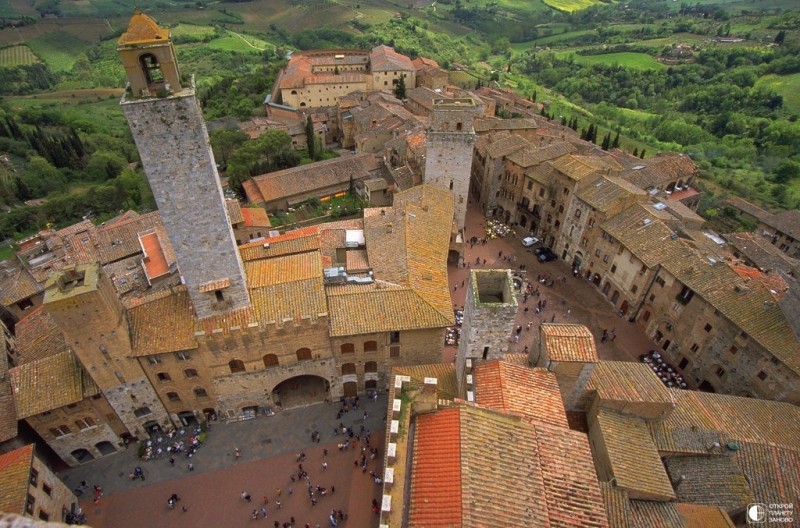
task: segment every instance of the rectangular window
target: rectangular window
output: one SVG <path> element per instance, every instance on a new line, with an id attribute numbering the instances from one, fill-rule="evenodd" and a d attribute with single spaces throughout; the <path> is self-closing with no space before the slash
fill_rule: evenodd
<path id="1" fill-rule="evenodd" d="M 598 248 L 595 253 L 596 257 L 600 257 L 601 252 Z"/>
<path id="2" fill-rule="evenodd" d="M 707 332 L 709 332 L 711 331 L 713 327 L 709 324 L 707 324 L 704 326 L 704 330 Z"/>
<path id="3" fill-rule="evenodd" d="M 590 219 L 589 224 L 588 222 L 588 227 L 591 228 L 595 225 L 595 221 L 594 219 Z"/>
<path id="4" fill-rule="evenodd" d="M 42 489 L 44 493 L 51 497 L 52 494 L 52 488 L 48 485 L 45 483 L 43 483 Z"/>
<path id="5" fill-rule="evenodd" d="M 761 371 L 757 374 L 757 378 L 762 381 L 767 379 L 767 375 L 765 372 Z"/>
<path id="6" fill-rule="evenodd" d="M 608 262 L 608 255 L 605 255 L 603 258 L 603 262 L 606 263 Z"/>
<path id="7" fill-rule="evenodd" d="M 395 344 L 400 343 L 400 332 L 398 331 L 394 331 L 390 332 L 390 342 L 391 344 Z"/>
<path id="8" fill-rule="evenodd" d="M 193 390 L 197 398 L 198 397 L 204 398 L 208 396 L 206 390 L 203 388 L 197 388 Z"/>
<path id="9" fill-rule="evenodd" d="M 35 501 L 34 497 L 29 494 L 28 494 L 26 499 L 25 510 L 27 514 L 33 515 L 35 505 Z"/>
<path id="10" fill-rule="evenodd" d="M 616 264 L 612 265 L 612 266 L 610 270 L 612 274 L 614 274 L 617 268 Z"/>
<path id="11" fill-rule="evenodd" d="M 533 182 L 531 181 L 529 181 L 527 185 L 527 190 L 532 190 L 533 186 Z"/>
<path id="12" fill-rule="evenodd" d="M 664 279 L 660 276 L 659 276 L 655 278 L 655 283 L 662 287 L 665 287 L 665 283 Z"/>
<path id="13" fill-rule="evenodd" d="M 176 352 L 175 354 L 175 358 L 179 361 L 188 361 L 192 358 L 189 352 Z"/>
<path id="14" fill-rule="evenodd" d="M 38 515 L 41 520 L 45 521 L 49 521 L 50 515 L 43 510 L 40 510 Z"/>
<path id="15" fill-rule="evenodd" d="M 390 349 L 390 357 L 394 358 L 399 357 L 400 357 L 400 347 L 398 346 L 391 346 Z"/>
<path id="16" fill-rule="evenodd" d="M 734 355 L 738 352 L 738 348 L 736 346 L 732 346 L 729 348 L 729 352 Z"/>
<path id="17" fill-rule="evenodd" d="M 724 376 L 725 372 L 725 371 L 722 367 L 718 367 L 715 372 L 716 376 L 721 378 L 722 377 Z"/>
<path id="18" fill-rule="evenodd" d="M 161 363 L 161 360 L 156 356 L 148 356 L 147 360 L 150 365 L 157 365 Z"/>
<path id="19" fill-rule="evenodd" d="M 656 295 L 652 294 L 649 297 L 649 301 L 652 302 L 655 300 L 655 296 Z"/>
<path id="20" fill-rule="evenodd" d="M 778 358 L 777 358 L 773 356 L 773 357 L 770 358 L 770 362 L 773 364 L 778 365 L 779 363 L 779 362 Z"/>
<path id="21" fill-rule="evenodd" d="M 638 286 L 637 285 L 633 285 L 631 289 L 632 294 L 636 294 L 638 290 Z"/>
<path id="22" fill-rule="evenodd" d="M 32 468 L 30 472 L 30 475 L 29 482 L 31 486 L 36 487 L 38 484 L 38 472 L 37 470 Z"/>
<path id="23" fill-rule="evenodd" d="M 694 343 L 690 348 L 692 352 L 697 352 L 699 349 L 699 345 L 696 343 Z"/>

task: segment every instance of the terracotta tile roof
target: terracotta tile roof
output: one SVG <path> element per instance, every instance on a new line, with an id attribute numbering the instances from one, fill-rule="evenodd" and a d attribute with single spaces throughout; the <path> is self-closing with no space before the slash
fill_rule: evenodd
<path id="1" fill-rule="evenodd" d="M 148 233 L 140 234 L 139 239 L 143 254 L 142 264 L 147 275 L 151 280 L 160 277 L 169 273 L 170 268 L 163 250 L 160 238 L 155 230 Z"/>
<path id="2" fill-rule="evenodd" d="M 18 357 L 17 361 L 18 365 L 34 361 L 64 352 L 69 349 L 62 332 L 50 315 L 43 306 L 39 306 L 17 323 L 15 327 Z"/>
<path id="3" fill-rule="evenodd" d="M 773 503 L 795 503 L 800 495 L 800 449 L 786 449 L 773 445 L 744 442 L 740 444 L 740 449 L 734 456 L 735 460 L 749 480 L 750 487 L 753 495 L 758 502 Z"/>
<path id="4" fill-rule="evenodd" d="M 676 488 L 677 500 L 683 502 L 720 506 L 726 510 L 731 511 L 756 501 L 742 470 L 732 457 L 720 456 L 698 455 L 700 456 L 686 456 L 666 457 L 664 463 L 669 474 L 672 482 L 681 482 Z"/>
<path id="5" fill-rule="evenodd" d="M 473 127 L 475 132 L 479 134 L 485 132 L 504 130 L 516 130 L 535 129 L 539 127 L 534 120 L 529 118 L 520 118 L 500 119 L 496 117 L 485 116 L 487 117 L 479 117 L 473 120 Z"/>
<path id="6" fill-rule="evenodd" d="M 785 254 L 777 247 L 770 243 L 768 239 L 751 233 L 730 233 L 723 236 L 741 255 L 763 271 L 781 270 L 787 272 L 794 270 L 800 270 L 800 260 L 795 259 Z"/>
<path id="7" fill-rule="evenodd" d="M 18 418 L 22 419 L 83 400 L 82 370 L 78 361 L 71 351 L 64 351 L 50 356 L 17 366 L 9 370 L 9 375 L 14 395 Z"/>
<path id="8" fill-rule="evenodd" d="M 317 278 L 322 278 L 323 272 L 320 251 L 302 253 L 246 262 L 245 267 L 249 289 L 253 289 L 271 285 Z"/>
<path id="9" fill-rule="evenodd" d="M 500 360 L 478 362 L 474 372 L 475 386 L 475 401 L 479 405 L 509 414 L 518 415 L 529 421 L 543 422 L 562 427 L 569 428 L 557 380 L 555 374 L 544 369 L 511 364 Z"/>
<path id="10" fill-rule="evenodd" d="M 571 527 L 607 527 L 608 523 L 601 492 L 598 484 L 590 447 L 586 434 L 564 428 L 542 423 L 534 423 L 539 451 L 539 457 L 544 485 L 550 526 Z"/>
<path id="11" fill-rule="evenodd" d="M 417 417 L 414 441 L 410 493 L 409 522 L 411 526 L 445 527 L 462 526 L 463 513 L 462 504 L 461 416 L 459 408 L 453 408 Z"/>
<path id="12" fill-rule="evenodd" d="M 198 290 L 202 292 L 210 292 L 230 287 L 231 283 L 230 278 L 226 277 L 227 278 L 218 279 L 207 282 L 199 285 Z"/>
<path id="13" fill-rule="evenodd" d="M 285 255 L 308 252 L 320 249 L 320 231 L 319 226 L 313 226 L 311 227 L 290 231 L 284 234 L 259 241 L 239 246 L 240 254 L 244 262 Z M 269 244 L 268 248 L 264 248 L 264 244 Z"/>
<path id="14" fill-rule="evenodd" d="M 138 237 L 139 233 L 150 231 L 154 229 L 163 230 L 163 226 L 159 213 L 156 211 L 140 216 L 120 220 L 97 228 L 95 234 L 95 240 L 100 257 L 100 261 L 104 264 L 125 258 L 132 255 L 141 253 L 141 248 Z M 167 236 L 161 236 L 162 247 L 169 245 Z M 171 247 L 163 249 L 167 257 L 173 254 Z M 175 261 L 169 257 L 167 261 Z"/>
<path id="15" fill-rule="evenodd" d="M 290 318 L 299 323 L 301 318 L 310 318 L 315 321 L 317 317 L 325 317 L 329 310 L 325 295 L 325 291 L 322 275 L 292 282 L 276 284 L 250 290 L 251 300 L 256 320 L 262 322 L 279 322 Z"/>
<path id="16" fill-rule="evenodd" d="M 615 213 L 620 211 L 634 201 L 645 201 L 649 195 L 643 190 L 618 177 L 601 176 L 595 181 L 590 184 L 583 187 L 577 193 L 577 197 L 596 210 L 603 212 Z"/>
<path id="17" fill-rule="evenodd" d="M 586 326 L 575 324 L 545 324 L 540 325 L 540 333 L 549 361 L 561 362 L 566 361 L 589 362 L 597 362 L 598 358 L 593 335 Z"/>
<path id="18" fill-rule="evenodd" d="M 371 176 L 373 172 L 379 169 L 382 162 L 375 155 L 368 153 L 328 160 L 256 176 L 244 183 L 248 201 L 256 204 L 270 202 L 282 199 L 289 199 L 291 205 L 293 197 L 301 197 L 305 198 L 305 194 L 317 190 L 347 184 L 352 176 L 355 181 Z"/>
<path id="19" fill-rule="evenodd" d="M 515 164 L 525 168 L 540 164 L 548 160 L 554 159 L 564 155 L 569 154 L 577 150 L 573 145 L 565 141 L 558 141 L 556 142 L 542 146 L 532 144 L 525 148 L 516 151 L 507 156 L 507 160 Z"/>
<path id="20" fill-rule="evenodd" d="M 653 208 L 641 203 L 637 203 L 610 218 L 601 224 L 601 228 L 615 238 L 648 267 L 653 267 L 667 259 L 674 258 L 679 259 L 690 253 L 690 249 L 674 236 L 674 231 L 661 221 Z"/>
<path id="21" fill-rule="evenodd" d="M 782 232 L 789 235 L 796 240 L 800 239 L 800 211 L 794 210 L 787 210 L 779 213 L 772 216 L 770 225 Z"/>
<path id="22" fill-rule="evenodd" d="M 622 167 L 611 157 L 602 158 L 595 156 L 588 156 L 576 154 L 569 154 L 555 159 L 548 162 L 551 166 L 574 181 L 580 181 L 590 175 L 602 171 L 619 171 Z"/>
<path id="23" fill-rule="evenodd" d="M 670 153 L 639 161 L 636 166 L 641 168 L 634 168 L 624 171 L 620 176 L 641 188 L 646 189 L 654 187 L 663 187 L 671 182 L 681 179 L 685 181 L 699 170 L 688 155 Z"/>
<path id="24" fill-rule="evenodd" d="M 442 96 L 428 87 L 420 86 L 407 91 L 406 95 L 408 100 L 416 103 L 430 112 L 433 108 L 433 100 Z"/>
<path id="25" fill-rule="evenodd" d="M 0 455 L 0 512 L 4 512 L 24 515 L 30 479 L 30 471 L 32 467 L 34 454 L 34 444 L 30 444 Z M 26 524 L 24 521 L 19 524 Z"/>
<path id="26" fill-rule="evenodd" d="M 800 343 L 791 328 L 781 307 L 776 302 L 771 292 L 762 284 L 752 281 L 746 284 L 729 265 L 721 262 L 711 262 L 693 252 L 663 261 L 662 267 L 704 299 L 735 325 L 741 329 L 794 372 L 800 373 Z"/>
<path id="27" fill-rule="evenodd" d="M 507 156 L 530 145 L 529 142 L 520 136 L 505 132 L 503 133 L 491 133 L 485 136 L 486 145 L 484 151 L 487 156 L 495 159 Z"/>
<path id="28" fill-rule="evenodd" d="M 790 404 L 749 398 L 674 389 L 669 389 L 677 406 L 666 419 L 648 424 L 659 451 L 708 454 L 708 446 L 715 442 L 724 445 L 730 441 L 781 446 L 800 451 L 800 408 Z"/>
<path id="29" fill-rule="evenodd" d="M 600 408 L 596 418 L 596 423 L 603 437 L 609 464 L 610 474 L 615 478 L 616 485 L 627 490 L 629 495 L 650 500 L 675 500 L 675 494 L 644 420 L 626 416 Z"/>
<path id="30" fill-rule="evenodd" d="M 759 284 L 767 288 L 774 297 L 778 300 L 790 288 L 785 279 L 778 274 L 767 274 L 754 267 L 740 265 L 735 263 L 731 263 L 730 267 L 735 271 L 738 276 L 745 280 L 747 284 Z"/>
<path id="31" fill-rule="evenodd" d="M 231 224 L 232 225 L 236 225 L 244 222 L 244 218 L 242 214 L 242 209 L 238 201 L 238 200 L 229 199 L 225 201 L 229 219 Z"/>
<path id="32" fill-rule="evenodd" d="M 734 528 L 735 526 L 725 510 L 719 507 L 696 504 L 678 503 L 676 506 L 677 511 L 684 519 L 688 528 Z"/>
<path id="33" fill-rule="evenodd" d="M 244 221 L 244 225 L 247 227 L 272 227 L 267 213 L 263 208 L 257 207 L 247 207 L 239 209 Z"/>
<path id="34" fill-rule="evenodd" d="M 630 528 L 689 528 L 688 524 L 681 514 L 678 512 L 676 504 L 672 502 L 659 502 L 643 500 L 629 500 L 630 516 Z"/>
<path id="35" fill-rule="evenodd" d="M 166 290 L 140 300 L 138 304 L 128 309 L 128 317 L 131 336 L 133 353 L 135 357 L 172 352 L 197 348 L 197 342 L 194 335 L 195 325 L 193 312 L 186 288 L 181 286 L 171 290 Z"/>
<path id="36" fill-rule="evenodd" d="M 156 42 L 161 43 L 166 42 L 169 38 L 169 30 L 159 27 L 154 19 L 136 9 L 135 14 L 131 17 L 126 31 L 120 37 L 117 44 L 121 46 Z"/>
<path id="37" fill-rule="evenodd" d="M 4 442 L 17 436 L 17 419 L 11 384 L 8 375 L 8 353 L 3 344 L 0 344 L 0 442 Z M 0 339 L 4 340 L 2 335 L 3 327 L 0 323 Z"/>
<path id="38" fill-rule="evenodd" d="M 630 525 L 630 509 L 628 495 L 624 489 L 615 487 L 612 483 L 606 482 L 599 482 L 600 489 L 602 494 L 610 528 L 628 528 Z"/>
<path id="39" fill-rule="evenodd" d="M 42 286 L 31 276 L 29 272 L 16 263 L 8 263 L 6 269 L 0 272 L 0 298 L 3 306 L 9 306 L 21 300 L 26 299 L 42 291 Z"/>
<path id="40" fill-rule="evenodd" d="M 346 271 L 349 273 L 362 273 L 369 270 L 369 264 L 366 250 L 362 249 L 346 250 Z"/>
<path id="41" fill-rule="evenodd" d="M 64 238 L 80 233 L 88 231 L 92 231 L 94 229 L 94 225 L 91 221 L 87 219 L 58 230 L 56 233 L 59 237 Z"/>
<path id="42" fill-rule="evenodd" d="M 771 213 L 747 201 L 737 197 L 729 197 L 726 201 L 726 203 L 739 210 L 762 221 L 770 219 Z"/>
<path id="43" fill-rule="evenodd" d="M 616 361 L 599 361 L 591 375 L 586 386 L 587 390 L 595 390 L 601 400 L 608 400 L 634 402 L 652 402 L 668 405 L 672 404 L 671 394 L 649 366 L 643 363 Z"/>
<path id="44" fill-rule="evenodd" d="M 95 243 L 96 234 L 93 227 L 91 230 L 74 234 L 65 238 L 64 243 L 65 249 L 72 262 L 76 264 L 88 264 L 100 261 L 100 256 Z"/>
<path id="45" fill-rule="evenodd" d="M 411 61 L 408 57 L 397 52 L 392 48 L 384 45 L 380 45 L 373 48 L 370 52 L 370 69 L 372 72 L 381 71 L 396 71 L 400 70 L 407 71 L 415 71 L 415 68 Z"/>

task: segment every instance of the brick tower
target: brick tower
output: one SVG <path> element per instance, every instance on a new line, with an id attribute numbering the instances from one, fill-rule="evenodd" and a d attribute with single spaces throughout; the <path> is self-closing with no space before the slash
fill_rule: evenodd
<path id="1" fill-rule="evenodd" d="M 483 108 L 471 98 L 438 98 L 433 100 L 433 109 L 427 134 L 424 183 L 448 190 L 454 195 L 455 205 L 455 219 L 459 231 L 463 234 L 465 223 L 474 143 L 476 138 L 473 126 L 473 119 L 481 114 Z"/>
<path id="2" fill-rule="evenodd" d="M 121 103 L 172 246 L 175 251 L 181 276 L 187 286 L 197 317 L 201 318 L 221 314 L 249 306 L 250 301 L 244 272 L 229 219 L 205 123 L 196 99 L 193 80 L 184 87 L 168 30 L 160 28 L 152 18 L 137 11 L 132 17 L 127 30 L 119 39 L 117 49 L 126 71 L 129 87 Z"/>
<path id="3" fill-rule="evenodd" d="M 137 436 L 156 425 L 163 427 L 173 425 L 168 414 L 137 359 L 133 356 L 127 319 L 122 305 L 110 280 L 97 263 L 70 267 L 52 274 L 45 287 L 44 307 L 62 331 L 66 341 L 125 426 L 132 435 Z"/>

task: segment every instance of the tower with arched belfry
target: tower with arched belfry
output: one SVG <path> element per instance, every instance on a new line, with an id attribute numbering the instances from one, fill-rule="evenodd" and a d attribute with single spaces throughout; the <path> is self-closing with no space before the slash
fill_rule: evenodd
<path id="1" fill-rule="evenodd" d="M 137 10 L 131 19 L 127 31 L 119 38 L 117 50 L 124 65 L 129 85 L 121 103 L 172 246 L 175 252 L 182 280 L 187 286 L 197 317 L 204 318 L 248 307 L 250 303 L 244 270 L 229 219 L 222 190 L 205 123 L 195 95 L 194 82 L 181 77 L 178 63 L 168 30 L 160 27 L 151 17 Z"/>

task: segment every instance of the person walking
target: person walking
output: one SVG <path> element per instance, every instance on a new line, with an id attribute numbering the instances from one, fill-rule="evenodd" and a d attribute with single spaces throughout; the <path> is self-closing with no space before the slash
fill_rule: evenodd
<path id="1" fill-rule="evenodd" d="M 237 460 L 240 458 L 241 454 L 239 448 L 237 447 L 234 452 L 235 460 Z"/>

